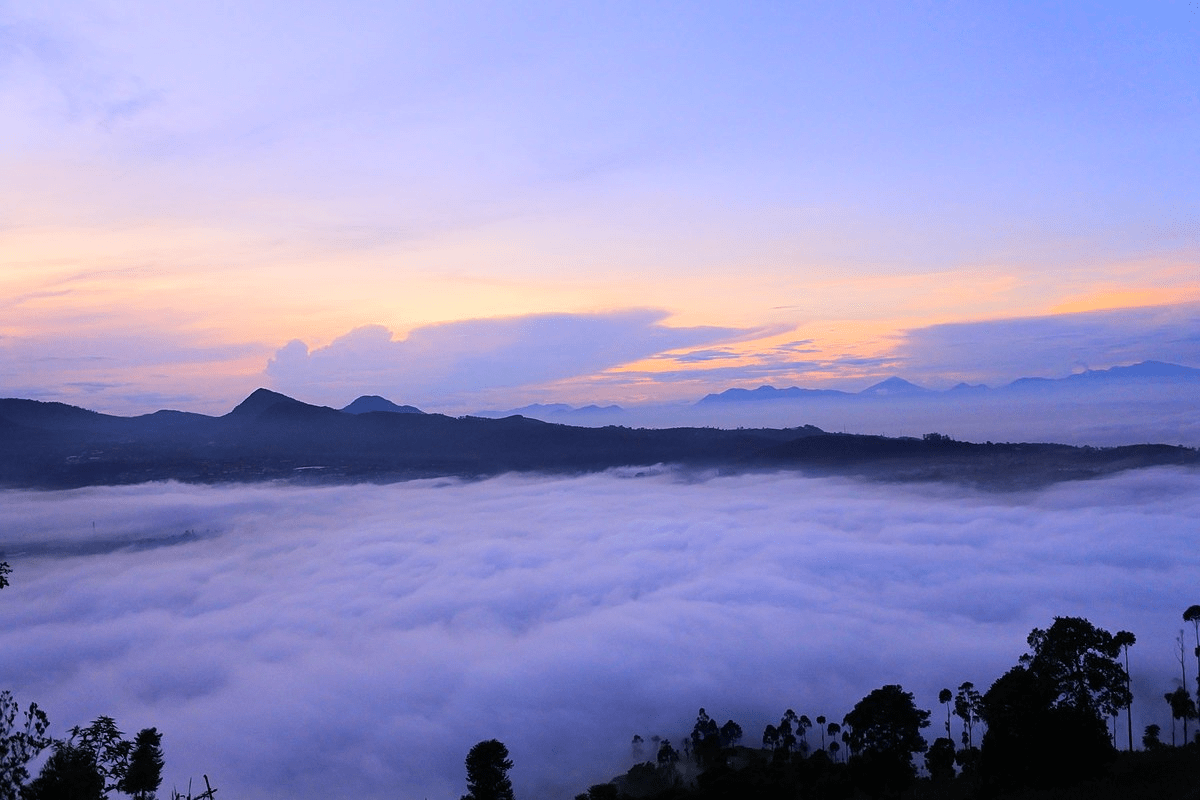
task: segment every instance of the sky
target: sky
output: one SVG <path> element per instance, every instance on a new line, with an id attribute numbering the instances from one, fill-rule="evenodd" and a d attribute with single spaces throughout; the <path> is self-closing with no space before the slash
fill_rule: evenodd
<path id="1" fill-rule="evenodd" d="M 339 408 L 363 393 L 446 412 L 547 402 L 628 404 L 690 400 L 731 386 L 788 385 L 860 389 L 894 373 L 940 388 L 965 380 L 995 384 L 1156 359 L 1200 367 L 1200 3 L 929 3 L 313 3 L 0 2 L 0 395 L 63 401 L 121 415 L 171 408 L 223 414 L 259 385 Z"/>
<path id="2" fill-rule="evenodd" d="M 838 721 L 873 688 L 897 682 L 934 716 L 929 737 L 940 734 L 938 692 L 970 680 L 983 692 L 1027 651 L 1026 636 L 1059 616 L 1082 616 L 1110 632 L 1130 630 L 1134 731 L 1156 723 L 1170 742 L 1171 719 L 1163 695 L 1181 684 L 1175 637 L 1186 627 L 1187 681 L 1193 690 L 1192 630 L 1180 615 L 1198 601 L 1200 484 L 1196 471 L 1160 468 L 1018 492 L 986 493 L 940 484 L 893 485 L 783 474 L 730 476 L 630 470 L 573 478 L 502 477 L 473 483 L 448 480 L 334 487 L 141 485 L 46 492 L 0 492 L 0 550 L 12 566 L 11 585 L 0 591 L 0 674 L 22 708 L 35 701 L 50 717 L 52 736 L 108 714 L 127 735 L 153 725 L 164 734 L 164 794 L 209 776 L 221 795 L 248 799 L 459 798 L 465 790 L 464 757 L 475 742 L 497 737 L 510 748 L 515 794 L 529 800 L 570 798 L 634 764 L 633 735 L 666 737 L 679 747 L 701 707 L 720 722 L 736 720 L 751 745 L 788 710 Z"/>

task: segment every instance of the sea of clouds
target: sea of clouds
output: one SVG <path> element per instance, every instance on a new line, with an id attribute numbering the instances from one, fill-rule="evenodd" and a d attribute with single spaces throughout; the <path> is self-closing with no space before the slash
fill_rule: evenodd
<path id="1" fill-rule="evenodd" d="M 511 751 L 515 791 L 524 800 L 568 798 L 630 766 L 632 735 L 678 738 L 689 732 L 698 708 L 742 724 L 751 743 L 788 708 L 837 721 L 871 688 L 900 682 L 942 725 L 937 690 L 971 680 L 984 689 L 1023 654 L 1029 629 L 1072 614 L 1139 637 L 1132 653 L 1135 733 L 1153 721 L 1171 730 L 1163 694 L 1179 684 L 1175 647 L 1183 608 L 1200 601 L 1200 473 L 1158 468 L 1022 493 L 982 493 L 942 484 L 892 485 L 782 474 L 727 477 L 661 470 L 567 478 L 507 476 L 481 482 L 437 481 L 331 487 L 154 485 L 0 494 L 0 551 L 13 568 L 12 585 L 0 592 L 0 686 L 46 709 L 57 736 L 104 713 L 130 734 L 152 724 L 162 731 L 167 763 L 162 796 L 206 775 L 229 798 L 458 798 L 465 790 L 463 758 L 475 741 L 499 737 Z"/>

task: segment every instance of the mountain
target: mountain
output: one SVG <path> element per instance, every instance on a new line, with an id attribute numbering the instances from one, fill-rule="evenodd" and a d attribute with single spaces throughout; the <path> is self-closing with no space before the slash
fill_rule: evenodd
<path id="1" fill-rule="evenodd" d="M 398 413 L 425 413 L 412 405 L 398 405 L 382 397 L 374 395 L 368 395 L 359 397 L 340 410 L 345 413 L 358 414 L 377 412 Z"/>
<path id="2" fill-rule="evenodd" d="M 930 390 L 916 385 L 898 377 L 891 377 L 885 380 L 859 392 L 858 396 L 869 397 L 889 397 L 928 394 Z"/>
<path id="3" fill-rule="evenodd" d="M 512 416 L 521 416 L 545 421 L 562 422 L 572 420 L 605 421 L 615 423 L 620 421 L 626 410 L 616 404 L 604 406 L 593 404 L 581 407 L 576 407 L 562 403 L 543 404 L 538 403 L 503 411 L 484 411 L 476 412 L 475 416 L 490 418 L 502 418 Z"/>
<path id="4" fill-rule="evenodd" d="M 721 392 L 709 394 L 698 401 L 696 405 L 733 402 L 792 400 L 851 400 L 855 398 L 912 398 L 984 393 L 1011 390 L 1027 391 L 1040 389 L 1051 390 L 1093 389 L 1103 387 L 1133 386 L 1139 383 L 1170 384 L 1200 384 L 1200 369 L 1156 361 L 1147 361 L 1127 366 L 1118 366 L 1103 370 L 1089 370 L 1061 378 L 1027 377 L 1019 378 L 998 389 L 992 389 L 982 384 L 960 383 L 946 391 L 931 390 L 894 376 L 855 393 L 832 390 L 792 387 L 781 389 L 766 385 L 753 389 L 731 388 Z"/>
<path id="5" fill-rule="evenodd" d="M 511 471 L 575 474 L 616 468 L 670 464 L 719 473 L 786 469 L 876 477 L 892 480 L 950 480 L 1008 487 L 1024 487 L 1154 464 L 1200 465 L 1196 449 L 1155 445 L 1097 448 L 1050 444 L 974 444 L 936 435 L 919 438 L 830 434 L 814 426 L 732 429 L 713 427 L 644 428 L 571 426 L 517 416 L 495 419 L 419 413 L 346 413 L 259 388 L 229 413 L 219 417 L 168 411 L 136 417 L 115 417 L 64 405 L 17 399 L 0 400 L 0 486 L 58 488 L 168 480 L 197 483 L 285 480 L 296 482 L 378 482 L 442 476 L 485 477 Z"/>
<path id="6" fill-rule="evenodd" d="M 779 389 L 768 385 L 764 385 L 752 390 L 737 388 L 732 388 L 719 393 L 708 394 L 699 401 L 696 405 L 729 402 L 760 401 L 817 398 L 820 397 L 851 397 L 850 393 L 834 390 L 824 390 L 793 387 Z"/>
<path id="7" fill-rule="evenodd" d="M 306 405 L 299 401 L 282 394 L 263 388 L 258 388 L 224 417 L 236 419 L 256 418 L 273 406 L 280 404 L 291 405 Z"/>

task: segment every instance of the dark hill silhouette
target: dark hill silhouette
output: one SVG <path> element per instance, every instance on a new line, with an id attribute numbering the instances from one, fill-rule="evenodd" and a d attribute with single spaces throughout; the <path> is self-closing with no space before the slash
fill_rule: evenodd
<path id="1" fill-rule="evenodd" d="M 238 418 L 245 419 L 258 417 L 269 408 L 280 403 L 292 405 L 308 405 L 282 394 L 263 388 L 258 388 L 226 415 L 227 418 Z"/>
<path id="2" fill-rule="evenodd" d="M 933 434 L 920 439 L 826 433 L 815 427 L 772 429 L 582 427 L 544 422 L 517 415 L 496 419 L 417 413 L 346 413 L 259 388 L 227 415 L 217 417 L 168 411 L 131 418 L 109 416 L 64 405 L 22 400 L 0 400 L 0 484 L 46 488 L 129 483 L 170 479 L 195 482 L 275 480 L 382 481 L 449 475 L 476 477 L 511 471 L 577 473 L 619 467 L 671 463 L 694 468 L 728 470 L 786 469 L 866 475 L 892 479 L 942 479 L 1008 487 L 1105 474 L 1120 469 L 1157 464 L 1197 464 L 1196 450 L 1162 446 L 1098 449 L 1046 444 L 972 444 Z"/>
<path id="3" fill-rule="evenodd" d="M 398 405 L 387 399 L 376 395 L 365 395 L 357 398 L 350 404 L 341 409 L 343 413 L 358 414 L 378 412 L 397 413 L 425 413 L 412 405 Z"/>

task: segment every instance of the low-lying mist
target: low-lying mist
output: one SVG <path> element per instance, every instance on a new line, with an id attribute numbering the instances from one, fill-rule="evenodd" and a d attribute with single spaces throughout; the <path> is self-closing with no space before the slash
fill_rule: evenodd
<path id="1" fill-rule="evenodd" d="M 471 483 L 445 480 L 335 487 L 155 485 L 0 495 L 0 551 L 13 568 L 12 585 L 0 592 L 0 686 L 47 709 L 57 736 L 104 713 L 128 733 L 153 725 L 164 733 L 165 793 L 205 774 L 229 798 L 457 798 L 465 791 L 463 757 L 479 739 L 500 738 L 512 751 L 514 789 L 523 800 L 568 798 L 630 766 L 632 735 L 678 737 L 690 731 L 697 709 L 740 722 L 750 743 L 786 709 L 838 721 L 860 697 L 884 683 L 900 683 L 939 719 L 938 690 L 970 680 L 983 689 L 1018 660 L 1030 629 L 1071 614 L 1138 636 L 1132 655 L 1135 733 L 1150 722 L 1171 725 L 1163 695 L 1179 683 L 1174 646 L 1183 608 L 1200 601 L 1200 473 L 1157 468 L 1019 494 L 976 493 L 938 484 L 894 486 L 786 474 L 718 477 L 664 471 L 557 479 L 511 476 Z"/>

